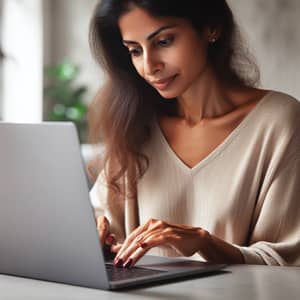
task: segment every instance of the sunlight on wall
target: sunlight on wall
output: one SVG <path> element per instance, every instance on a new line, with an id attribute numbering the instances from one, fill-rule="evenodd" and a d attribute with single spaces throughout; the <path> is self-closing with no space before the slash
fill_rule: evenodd
<path id="1" fill-rule="evenodd" d="M 3 120 L 11 122 L 38 122 L 42 120 L 42 102 L 43 54 L 43 38 L 42 1 L 38 0 L 5 0 L 3 10 L 3 47 L 8 57 L 3 64 Z"/>

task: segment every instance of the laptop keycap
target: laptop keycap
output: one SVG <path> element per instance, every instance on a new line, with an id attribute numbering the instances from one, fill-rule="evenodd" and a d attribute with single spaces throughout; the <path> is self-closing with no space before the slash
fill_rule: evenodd
<path id="1" fill-rule="evenodd" d="M 147 276 L 149 276 L 161 273 L 166 271 L 148 269 L 144 268 L 136 267 L 126 268 L 122 268 L 116 267 L 110 264 L 106 264 L 107 273 L 108 275 L 109 281 L 117 281 L 135 278 Z"/>

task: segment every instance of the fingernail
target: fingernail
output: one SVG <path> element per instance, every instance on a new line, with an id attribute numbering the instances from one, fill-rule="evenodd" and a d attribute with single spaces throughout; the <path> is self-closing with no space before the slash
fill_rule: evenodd
<path id="1" fill-rule="evenodd" d="M 110 235 L 106 238 L 106 242 L 109 244 L 113 244 L 114 242 L 114 237 Z"/>
<path id="2" fill-rule="evenodd" d="M 123 264 L 123 260 L 122 259 L 118 259 L 114 261 L 114 265 L 117 267 L 121 267 Z"/>
<path id="3" fill-rule="evenodd" d="M 144 249 L 147 248 L 148 244 L 144 242 L 140 244 L 140 247 Z"/>
<path id="4" fill-rule="evenodd" d="M 124 268 L 126 268 L 130 267 L 133 261 L 131 258 L 127 260 L 123 265 Z"/>

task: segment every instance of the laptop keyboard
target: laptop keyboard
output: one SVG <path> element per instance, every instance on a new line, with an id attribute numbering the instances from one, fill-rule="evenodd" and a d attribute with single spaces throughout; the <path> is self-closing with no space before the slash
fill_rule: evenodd
<path id="1" fill-rule="evenodd" d="M 108 275 L 109 281 L 117 281 L 124 280 L 141 277 L 149 276 L 161 273 L 166 271 L 148 269 L 144 268 L 137 267 L 125 268 L 116 267 L 111 264 L 106 264 L 107 273 Z"/>

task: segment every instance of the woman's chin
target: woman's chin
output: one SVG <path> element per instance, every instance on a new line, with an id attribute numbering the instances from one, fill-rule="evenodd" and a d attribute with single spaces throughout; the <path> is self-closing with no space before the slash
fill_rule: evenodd
<path id="1" fill-rule="evenodd" d="M 178 93 L 176 93 L 173 91 L 174 92 L 170 91 L 161 91 L 157 89 L 157 91 L 161 96 L 162 97 L 165 99 L 174 99 L 178 97 Z"/>

